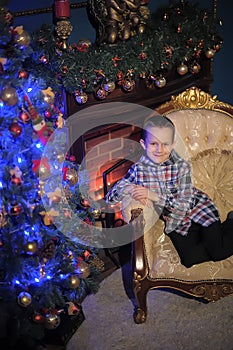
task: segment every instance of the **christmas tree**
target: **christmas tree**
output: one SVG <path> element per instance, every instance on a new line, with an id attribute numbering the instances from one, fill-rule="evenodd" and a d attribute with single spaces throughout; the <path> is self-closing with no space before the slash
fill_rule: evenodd
<path id="1" fill-rule="evenodd" d="M 13 27 L 12 14 L 5 8 L 1 8 L 0 23 L 0 130 L 1 137 L 0 146 L 0 287 L 0 336 L 2 344 L 6 344 L 6 348 L 36 349 L 37 344 L 41 343 L 48 332 L 53 332 L 61 324 L 65 315 L 68 320 L 77 316 L 82 311 L 81 304 L 84 298 L 89 294 L 97 292 L 99 286 L 98 279 L 103 262 L 98 258 L 98 252 L 90 245 L 95 212 L 92 208 L 88 196 L 88 177 L 80 169 L 73 156 L 66 153 L 66 134 L 64 128 L 63 109 L 61 91 L 54 91 L 44 80 L 45 76 L 34 75 L 27 67 L 34 54 L 30 36 L 22 27 Z"/>

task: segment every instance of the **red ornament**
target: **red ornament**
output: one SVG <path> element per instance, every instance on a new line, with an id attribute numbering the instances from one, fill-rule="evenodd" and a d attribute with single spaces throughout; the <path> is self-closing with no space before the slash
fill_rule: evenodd
<path id="1" fill-rule="evenodd" d="M 113 63 L 116 68 L 118 65 L 118 61 L 122 59 L 120 58 L 116 55 L 116 56 L 112 58 Z"/>
<path id="2" fill-rule="evenodd" d="M 122 71 L 119 71 L 117 74 L 117 81 L 118 85 L 122 85 L 122 83 L 124 79 L 124 75 Z"/>
<path id="3" fill-rule="evenodd" d="M 13 202 L 10 207 L 9 212 L 10 215 L 13 216 L 17 216 L 21 214 L 23 210 L 22 207 L 23 206 L 19 203 L 15 202 Z"/>
<path id="4" fill-rule="evenodd" d="M 11 179 L 12 184 L 14 184 L 18 186 L 21 186 L 22 184 L 22 179 L 17 177 L 14 175 L 13 175 Z"/>
<path id="5" fill-rule="evenodd" d="M 9 127 L 9 130 L 13 137 L 17 137 L 21 135 L 22 131 L 22 127 L 16 122 L 18 121 L 13 122 Z"/>
<path id="6" fill-rule="evenodd" d="M 52 115 L 51 111 L 47 110 L 44 112 L 44 115 L 46 118 L 50 118 Z"/>
<path id="7" fill-rule="evenodd" d="M 18 76 L 19 78 L 23 79 L 27 79 L 29 74 L 27 74 L 29 73 L 24 70 L 20 70 Z"/>
<path id="8" fill-rule="evenodd" d="M 72 154 L 69 158 L 69 159 L 71 162 L 75 162 L 76 161 L 76 157 L 73 155 Z"/>
<path id="9" fill-rule="evenodd" d="M 60 19 L 65 18 L 69 18 L 70 16 L 70 1 L 68 0 L 55 0 L 55 6 L 54 4 L 55 14 L 55 18 Z"/>
<path id="10" fill-rule="evenodd" d="M 182 24 L 178 24 L 177 29 L 177 33 L 181 33 L 182 32 L 181 25 Z"/>
<path id="11" fill-rule="evenodd" d="M 33 321 L 38 324 L 42 324 L 43 323 L 45 319 L 43 315 L 39 313 L 35 312 L 32 317 Z"/>
<path id="12" fill-rule="evenodd" d="M 23 109 L 20 113 L 18 117 L 20 121 L 24 123 L 28 123 L 31 119 L 31 117 L 29 113 L 25 110 Z"/>
<path id="13" fill-rule="evenodd" d="M 202 51 L 200 50 L 195 50 L 194 48 L 194 52 L 193 57 L 195 58 L 199 58 L 201 54 Z"/>
<path id="14" fill-rule="evenodd" d="M 63 66 L 62 69 L 62 73 L 64 74 L 68 73 L 69 69 L 68 66 Z"/>
<path id="15" fill-rule="evenodd" d="M 43 54 L 40 58 L 40 61 L 45 64 L 49 63 L 48 62 L 48 60 L 46 56 L 44 55 Z"/>
<path id="16" fill-rule="evenodd" d="M 142 53 L 141 52 L 139 56 L 141 60 L 145 60 L 147 58 L 147 54 L 143 52 Z"/>
<path id="17" fill-rule="evenodd" d="M 87 250 L 85 250 L 83 254 L 86 261 L 90 256 L 91 255 L 90 252 Z"/>

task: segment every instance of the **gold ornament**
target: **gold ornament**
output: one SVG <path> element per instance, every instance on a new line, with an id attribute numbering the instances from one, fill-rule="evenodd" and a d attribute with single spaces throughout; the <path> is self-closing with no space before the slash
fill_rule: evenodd
<path id="1" fill-rule="evenodd" d="M 75 98 L 78 104 L 79 103 L 81 105 L 86 103 L 88 99 L 88 95 L 84 92 L 82 91 L 78 92 L 80 91 L 76 91 L 75 94 Z"/>
<path id="2" fill-rule="evenodd" d="M 1 96 L 2 101 L 8 106 L 13 106 L 17 104 L 18 102 L 18 96 L 17 92 L 15 88 L 11 87 L 8 86 L 3 89 Z"/>
<path id="3" fill-rule="evenodd" d="M 55 95 L 54 92 L 53 92 L 51 87 L 46 88 L 48 89 L 42 90 L 41 91 L 44 96 L 43 95 L 44 100 L 47 104 L 51 106 L 52 105 L 54 104 L 54 99 Z"/>
<path id="4" fill-rule="evenodd" d="M 201 68 L 201 66 L 195 61 L 190 65 L 189 69 L 192 74 L 196 74 L 199 73 L 199 72 Z"/>
<path id="5" fill-rule="evenodd" d="M 38 194 L 40 197 L 45 194 L 44 187 L 45 182 L 44 182 L 40 180 L 38 186 Z"/>
<path id="6" fill-rule="evenodd" d="M 80 311 L 80 307 L 72 302 L 66 302 L 67 307 L 67 311 L 68 315 L 77 315 Z"/>
<path id="7" fill-rule="evenodd" d="M 43 211 L 39 213 L 39 214 L 43 216 L 43 221 L 44 225 L 48 226 L 53 224 L 53 218 L 57 216 L 59 216 L 59 212 L 55 210 L 52 208 L 51 210 L 47 211 Z"/>
<path id="8" fill-rule="evenodd" d="M 159 77 L 159 78 L 155 80 L 155 85 L 159 88 L 164 88 L 162 87 L 166 86 L 166 79 L 162 76 Z"/>
<path id="9" fill-rule="evenodd" d="M 22 49 L 26 48 L 30 45 L 31 41 L 31 38 L 28 32 L 24 30 L 22 32 L 18 32 L 15 37 L 15 42 L 20 49 Z"/>
<path id="10" fill-rule="evenodd" d="M 25 251 L 28 253 L 35 253 L 37 250 L 37 242 L 33 241 L 34 242 L 27 242 L 26 246 L 25 247 Z"/>
<path id="11" fill-rule="evenodd" d="M 65 159 L 65 155 L 62 153 L 58 153 L 56 156 L 57 159 L 59 163 L 63 163 Z"/>
<path id="12" fill-rule="evenodd" d="M 181 76 L 186 74 L 188 71 L 188 69 L 187 65 L 184 64 L 184 63 L 180 63 L 182 64 L 178 66 L 177 69 L 178 74 L 182 75 Z"/>
<path id="13" fill-rule="evenodd" d="M 217 53 L 221 48 L 221 43 L 218 43 L 214 45 L 214 49 Z"/>
<path id="14" fill-rule="evenodd" d="M 49 199 L 49 203 L 51 204 L 55 203 L 59 203 L 62 197 L 62 193 L 60 188 L 57 187 L 54 192 L 49 192 L 48 191 L 47 196 Z"/>
<path id="15" fill-rule="evenodd" d="M 55 329 L 60 325 L 60 316 L 57 314 L 49 313 L 45 315 L 45 320 L 44 324 L 45 328 L 50 330 Z"/>
<path id="16" fill-rule="evenodd" d="M 135 87 L 135 81 L 129 78 L 126 78 L 122 83 L 122 87 L 124 91 L 129 92 L 133 91 Z"/>
<path id="17" fill-rule="evenodd" d="M 68 169 L 66 173 L 66 182 L 69 184 L 73 186 L 74 185 L 78 182 L 78 172 L 74 169 Z"/>
<path id="18" fill-rule="evenodd" d="M 39 176 L 41 180 L 44 180 L 49 178 L 51 174 L 50 168 L 49 168 L 43 163 L 42 163 L 39 168 Z"/>
<path id="19" fill-rule="evenodd" d="M 213 58 L 214 57 L 215 51 L 214 49 L 209 49 L 205 52 L 205 56 L 208 58 Z"/>
<path id="20" fill-rule="evenodd" d="M 92 209 L 94 210 L 91 210 L 92 215 L 93 214 L 94 219 L 98 219 L 99 218 L 101 214 L 101 210 L 97 209 Z"/>
<path id="21" fill-rule="evenodd" d="M 95 93 L 96 98 L 101 99 L 99 100 L 103 100 L 107 97 L 107 93 L 104 88 L 98 88 Z"/>
<path id="22" fill-rule="evenodd" d="M 110 93 L 114 91 L 115 89 L 115 82 L 111 81 L 107 81 L 103 86 L 104 90 L 108 93 Z"/>
<path id="23" fill-rule="evenodd" d="M 4 206 L 3 205 L 0 209 L 0 228 L 4 227 L 7 223 L 7 222 L 6 218 L 7 214 L 6 210 Z"/>
<path id="24" fill-rule="evenodd" d="M 27 292 L 21 292 L 18 296 L 18 304 L 23 307 L 26 307 L 30 305 L 32 301 L 32 297 L 31 294 L 30 294 Z"/>
<path id="25" fill-rule="evenodd" d="M 78 264 L 77 268 L 76 269 L 77 275 L 78 273 L 79 278 L 87 278 L 90 274 L 91 273 L 90 266 L 89 264 L 83 261 L 80 261 Z"/>
<path id="26" fill-rule="evenodd" d="M 75 275 L 71 275 L 69 278 L 70 286 L 72 289 L 75 289 L 79 287 L 80 283 L 79 277 Z"/>

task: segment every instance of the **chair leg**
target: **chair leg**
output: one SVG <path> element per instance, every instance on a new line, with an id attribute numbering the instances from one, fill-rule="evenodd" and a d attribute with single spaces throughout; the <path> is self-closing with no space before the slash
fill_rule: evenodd
<path id="1" fill-rule="evenodd" d="M 136 283 L 134 290 L 135 295 L 137 302 L 137 307 L 135 308 L 133 318 L 134 316 L 134 322 L 138 324 L 144 323 L 146 321 L 147 317 L 147 294 L 149 290 L 149 287 L 147 287 L 143 286 L 143 281 L 142 281 L 138 284 Z"/>

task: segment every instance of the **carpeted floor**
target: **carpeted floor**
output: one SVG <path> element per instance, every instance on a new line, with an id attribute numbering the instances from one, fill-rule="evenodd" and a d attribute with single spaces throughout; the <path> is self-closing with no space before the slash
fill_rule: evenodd
<path id="1" fill-rule="evenodd" d="M 215 303 L 203 303 L 191 298 L 187 298 L 170 292 L 159 290 L 153 290 L 148 293 L 148 317 L 146 323 L 138 325 L 133 322 L 133 304 L 126 294 L 124 285 L 122 279 L 122 270 L 118 269 L 105 279 L 101 283 L 100 289 L 96 295 L 92 295 L 87 297 L 82 304 L 86 319 L 68 343 L 66 350 L 140 350 L 144 349 L 149 350 L 233 350 L 233 297 L 227 297 L 222 299 Z"/>

